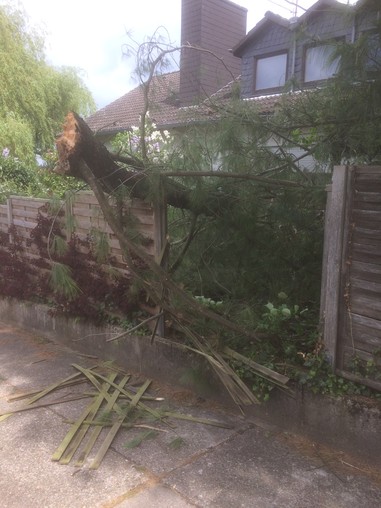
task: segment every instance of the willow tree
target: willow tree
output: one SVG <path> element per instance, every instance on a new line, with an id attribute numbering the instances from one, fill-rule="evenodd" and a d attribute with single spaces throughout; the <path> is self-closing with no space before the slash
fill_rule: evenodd
<path id="1" fill-rule="evenodd" d="M 44 40 L 41 34 L 27 25 L 25 12 L 7 5 L 1 5 L 0 11 L 0 148 L 10 148 L 11 154 L 17 156 L 21 159 L 33 161 L 36 154 L 54 146 L 54 137 L 59 130 L 67 110 L 74 109 L 85 115 L 94 110 L 94 102 L 89 91 L 84 84 L 77 69 L 71 68 L 56 68 L 47 64 L 44 53 Z"/>

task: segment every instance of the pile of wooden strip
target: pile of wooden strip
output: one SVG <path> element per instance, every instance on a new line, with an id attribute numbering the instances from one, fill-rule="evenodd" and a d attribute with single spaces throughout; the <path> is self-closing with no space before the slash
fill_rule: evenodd
<path id="1" fill-rule="evenodd" d="M 70 428 L 63 440 L 53 454 L 52 460 L 64 464 L 69 464 L 73 460 L 75 467 L 82 467 L 92 451 L 96 450 L 89 467 L 93 469 L 97 469 L 110 447 L 119 430 L 124 429 L 143 428 L 150 431 L 161 432 L 165 431 L 159 425 L 163 425 L 168 429 L 175 429 L 171 419 L 185 419 L 196 423 L 200 423 L 222 427 L 230 427 L 225 424 L 214 420 L 197 418 L 182 414 L 153 408 L 147 405 L 146 401 L 162 401 L 163 399 L 147 394 L 147 390 L 151 383 L 149 379 L 145 380 L 140 386 L 136 387 L 130 383 L 132 376 L 123 372 L 109 364 L 100 364 L 90 368 L 85 368 L 73 363 L 76 373 L 40 391 L 11 397 L 7 400 L 11 402 L 23 399 L 28 399 L 22 405 L 6 413 L 0 415 L 0 422 L 15 413 L 72 401 L 87 398 L 92 399 L 83 410 L 78 419 L 70 423 Z M 60 389 L 69 387 L 86 381 L 85 391 L 68 397 L 62 397 L 46 402 L 37 402 L 44 397 Z M 156 426 L 144 424 L 144 417 L 155 422 Z M 87 391 L 89 384 L 94 388 L 92 392 Z M 134 413 L 142 415 L 138 422 Z"/>

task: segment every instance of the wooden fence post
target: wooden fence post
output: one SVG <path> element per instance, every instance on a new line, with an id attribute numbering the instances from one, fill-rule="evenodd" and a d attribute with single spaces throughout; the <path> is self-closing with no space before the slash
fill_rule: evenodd
<path id="1" fill-rule="evenodd" d="M 323 334 L 323 339 L 328 356 L 329 362 L 334 370 L 336 366 L 337 346 L 341 277 L 342 260 L 347 200 L 347 192 L 350 172 L 348 166 L 336 166 L 333 172 L 331 192 L 331 196 L 327 203 L 325 228 L 322 285 L 322 289 L 321 302 L 323 306 L 321 310 L 321 314 Z"/>

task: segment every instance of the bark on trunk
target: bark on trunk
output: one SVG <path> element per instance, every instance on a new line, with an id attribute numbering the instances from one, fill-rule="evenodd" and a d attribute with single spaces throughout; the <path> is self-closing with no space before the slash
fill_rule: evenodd
<path id="1" fill-rule="evenodd" d="M 85 162 L 101 186 L 104 192 L 110 194 L 122 186 L 127 186 L 130 190 L 132 196 L 144 199 L 151 198 L 157 191 L 157 181 L 155 190 L 152 185 L 152 174 L 139 167 L 133 167 L 129 170 L 118 165 L 113 156 L 104 145 L 96 140 L 90 128 L 82 118 L 74 112 L 70 112 L 66 117 L 62 134 L 55 140 L 59 156 L 59 161 L 55 169 L 57 173 L 76 177 L 87 181 L 81 170 L 81 163 Z M 197 214 L 204 213 L 210 215 L 221 203 L 208 203 L 207 206 L 193 203 L 191 197 L 191 190 L 161 175 L 161 184 L 166 196 L 167 203 L 175 207 L 192 211 Z"/>

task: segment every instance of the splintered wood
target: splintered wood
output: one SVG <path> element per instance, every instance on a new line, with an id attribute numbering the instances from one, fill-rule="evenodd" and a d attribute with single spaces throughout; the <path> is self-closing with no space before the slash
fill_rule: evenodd
<path id="1" fill-rule="evenodd" d="M 131 375 L 125 373 L 109 364 L 102 363 L 89 368 L 85 368 L 73 363 L 72 367 L 76 369 L 76 373 L 38 392 L 32 392 L 16 395 L 9 398 L 7 402 L 14 402 L 26 399 L 24 403 L 6 413 L 0 415 L 0 422 L 16 413 L 87 398 L 91 400 L 84 408 L 76 420 L 69 422 L 70 428 L 52 456 L 52 460 L 62 464 L 72 464 L 77 467 L 81 467 L 88 463 L 90 469 L 97 469 L 111 446 L 120 429 L 126 430 L 140 428 L 145 430 L 144 437 L 138 439 L 137 446 L 145 438 L 163 432 L 174 431 L 175 427 L 171 421 L 173 419 L 188 420 L 193 422 L 223 427 L 230 427 L 224 423 L 213 420 L 196 418 L 179 413 L 166 411 L 148 406 L 145 402 L 159 402 L 164 399 L 147 394 L 147 390 L 151 384 L 151 380 L 147 379 L 140 386 L 136 386 Z M 39 402 L 43 397 L 64 388 L 76 385 L 81 383 L 85 386 L 83 392 L 46 402 Z M 91 384 L 92 392 L 88 391 Z M 136 438 L 129 442 L 135 442 Z"/>
<path id="2" fill-rule="evenodd" d="M 74 152 L 74 151 L 79 139 L 79 129 L 74 115 L 71 111 L 66 116 L 63 128 L 63 133 L 58 137 L 57 142 L 57 149 L 60 157 L 65 156 L 67 157 Z"/>

